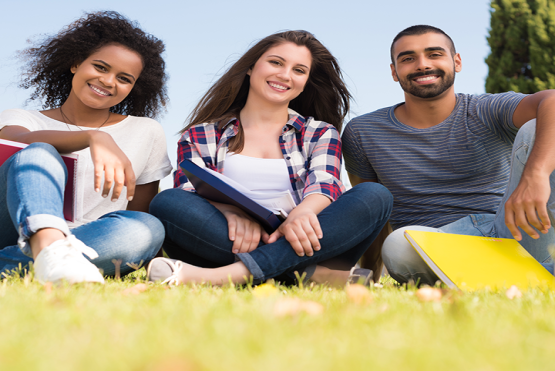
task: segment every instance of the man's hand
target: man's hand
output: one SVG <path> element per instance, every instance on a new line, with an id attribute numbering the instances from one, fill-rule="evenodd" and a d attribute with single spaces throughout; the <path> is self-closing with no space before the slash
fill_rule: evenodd
<path id="1" fill-rule="evenodd" d="M 532 176 L 523 174 L 523 175 L 518 185 L 505 204 L 505 222 L 510 232 L 517 241 L 521 241 L 522 237 L 519 227 L 534 239 L 538 239 L 540 236 L 537 231 L 546 234 L 551 225 L 546 206 L 551 192 L 549 178 L 549 174 L 539 174 Z"/>
<path id="2" fill-rule="evenodd" d="M 520 182 L 505 204 L 505 222 L 513 237 L 517 240 L 521 240 L 522 236 L 519 227 L 534 239 L 540 238 L 539 231 L 545 234 L 551 226 L 546 207 L 551 193 L 549 179 L 550 175 L 555 169 L 555 148 L 553 144 L 555 137 L 555 90 L 545 90 L 527 96 L 521 100 L 513 114 L 513 124 L 520 129 L 527 121 L 536 118 L 535 140 L 524 169 Z"/>

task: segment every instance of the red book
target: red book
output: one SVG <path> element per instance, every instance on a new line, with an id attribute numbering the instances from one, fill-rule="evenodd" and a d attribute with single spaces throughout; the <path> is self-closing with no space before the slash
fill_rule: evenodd
<path id="1" fill-rule="evenodd" d="M 76 213 L 75 202 L 76 193 L 75 191 L 77 172 L 77 165 L 78 155 L 74 153 L 64 154 L 63 153 L 62 158 L 68 170 L 68 177 L 64 193 L 64 204 L 63 206 L 64 218 L 69 221 L 74 222 Z M 27 144 L 1 139 L 0 140 L 0 166 L 15 153 L 29 145 Z"/>

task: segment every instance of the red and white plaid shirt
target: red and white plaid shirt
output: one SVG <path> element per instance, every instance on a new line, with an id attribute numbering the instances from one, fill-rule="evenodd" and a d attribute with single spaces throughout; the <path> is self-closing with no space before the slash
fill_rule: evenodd
<path id="1" fill-rule="evenodd" d="M 289 120 L 282 129 L 282 133 L 279 139 L 281 150 L 289 172 L 289 176 L 296 201 L 299 204 L 305 197 L 311 194 L 322 194 L 334 201 L 346 190 L 340 179 L 341 157 L 341 143 L 338 131 L 331 125 L 321 121 L 317 121 L 310 117 L 306 119 L 289 109 Z M 239 121 L 234 117 L 219 129 L 219 122 L 203 124 L 192 127 L 185 132 L 178 143 L 178 164 L 185 160 L 189 160 L 201 166 L 223 173 L 225 159 L 229 142 L 238 132 Z M 180 168 L 174 174 L 174 187 L 193 192 L 194 188 Z"/>

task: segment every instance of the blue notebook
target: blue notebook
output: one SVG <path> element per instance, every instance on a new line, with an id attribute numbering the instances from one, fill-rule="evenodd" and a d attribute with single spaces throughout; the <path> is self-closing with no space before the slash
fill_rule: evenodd
<path id="1" fill-rule="evenodd" d="M 200 196 L 213 201 L 236 206 L 258 221 L 267 233 L 271 234 L 280 226 L 284 219 L 265 207 L 246 196 L 222 180 L 212 174 L 204 168 L 199 166 L 188 160 L 185 160 L 179 165 Z"/>

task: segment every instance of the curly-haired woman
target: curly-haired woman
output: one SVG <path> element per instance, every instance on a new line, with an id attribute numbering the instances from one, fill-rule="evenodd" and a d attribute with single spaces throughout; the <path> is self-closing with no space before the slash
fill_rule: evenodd
<path id="1" fill-rule="evenodd" d="M 31 144 L 8 159 L 0 169 L 0 270 L 7 270 L 34 260 L 35 276 L 39 281 L 104 282 L 98 267 L 107 275 L 115 274 L 113 259 L 122 259 L 121 273 L 126 274 L 142 262 L 150 260 L 159 250 L 164 238 L 164 229 L 157 219 L 145 213 L 158 190 L 159 180 L 169 174 L 171 167 L 166 151 L 165 137 L 160 125 L 149 117 L 156 117 L 166 102 L 164 62 L 161 55 L 165 47 L 160 40 L 144 32 L 135 24 L 114 11 L 88 14 L 52 36 L 21 52 L 26 70 L 21 86 L 33 90 L 31 99 L 43 100 L 43 111 L 7 110 L 0 114 L 0 138 Z M 76 222 L 65 222 L 63 215 L 63 191 L 68 174 L 59 153 L 76 152 L 78 156 L 76 183 Z"/>

